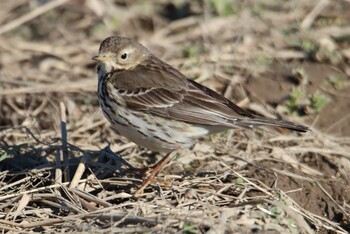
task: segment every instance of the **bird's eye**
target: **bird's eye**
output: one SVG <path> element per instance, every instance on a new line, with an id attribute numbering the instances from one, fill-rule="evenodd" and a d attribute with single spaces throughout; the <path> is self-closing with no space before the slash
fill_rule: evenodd
<path id="1" fill-rule="evenodd" d="M 125 60 L 126 58 L 127 60 L 127 53 L 123 53 L 121 56 L 121 59 Z"/>

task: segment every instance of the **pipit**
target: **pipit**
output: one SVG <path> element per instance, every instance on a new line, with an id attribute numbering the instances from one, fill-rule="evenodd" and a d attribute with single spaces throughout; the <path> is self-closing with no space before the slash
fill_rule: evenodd
<path id="1" fill-rule="evenodd" d="M 216 133 L 229 128 L 251 128 L 257 126 L 265 125 L 285 128 L 301 132 L 308 131 L 307 127 L 290 122 L 255 115 L 239 107 L 229 100 L 212 90 L 188 78 L 176 69 L 158 58 L 150 52 L 141 44 L 131 39 L 122 37 L 113 36 L 105 39 L 101 44 L 98 55 L 92 58 L 99 62 L 97 67 L 98 77 L 98 95 L 99 103 L 103 112 L 115 131 L 141 146 L 157 152 L 173 152 L 174 150 L 191 147 L 195 140 L 206 135 Z M 162 167 L 168 162 L 169 158 L 164 158 L 156 171 Z"/>

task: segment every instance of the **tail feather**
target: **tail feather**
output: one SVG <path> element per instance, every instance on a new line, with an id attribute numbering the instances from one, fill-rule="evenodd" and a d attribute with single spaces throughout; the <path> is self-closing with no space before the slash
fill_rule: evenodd
<path id="1" fill-rule="evenodd" d="M 242 127 L 246 127 L 263 126 L 269 126 L 280 127 L 296 131 L 301 132 L 306 132 L 310 129 L 308 127 L 290 122 L 288 121 L 280 120 L 276 119 L 268 118 L 257 116 L 257 117 L 250 119 L 242 119 L 236 122 L 237 125 L 242 125 Z"/>

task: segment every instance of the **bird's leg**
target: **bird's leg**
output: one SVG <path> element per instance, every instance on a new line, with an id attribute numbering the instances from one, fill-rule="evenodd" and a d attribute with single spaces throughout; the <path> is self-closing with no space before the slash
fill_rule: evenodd
<path id="1" fill-rule="evenodd" d="M 143 193 L 143 191 L 154 179 L 157 174 L 170 162 L 173 157 L 173 156 L 177 154 L 178 150 L 175 150 L 169 153 L 154 165 L 148 169 L 151 169 L 151 173 L 149 177 L 143 182 L 140 188 L 136 191 L 134 195 L 136 196 L 142 193 Z"/>

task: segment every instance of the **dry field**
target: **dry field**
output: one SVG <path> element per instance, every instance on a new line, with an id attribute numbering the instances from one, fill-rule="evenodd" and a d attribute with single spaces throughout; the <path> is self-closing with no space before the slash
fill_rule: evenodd
<path id="1" fill-rule="evenodd" d="M 4 233 L 50 232 L 141 233 L 350 233 L 350 0 L 174 0 L 138 0 L 22 0 L 8 1 L 2 0 L 0 10 L 0 230 Z M 268 128 L 228 131 L 202 139 L 190 150 L 182 152 L 158 175 L 156 180 L 138 197 L 132 196 L 142 182 L 142 174 L 130 167 L 147 167 L 159 160 L 161 155 L 141 148 L 112 132 L 108 123 L 99 109 L 96 92 L 97 88 L 96 63 L 90 59 L 97 53 L 100 41 L 112 34 L 136 38 L 158 56 L 191 78 L 223 94 L 240 106 L 258 114 L 303 123 L 311 127 L 312 131 L 302 134 Z"/>

